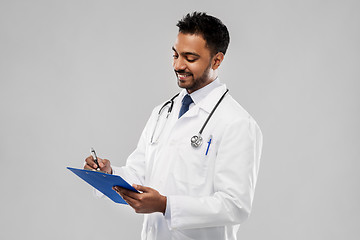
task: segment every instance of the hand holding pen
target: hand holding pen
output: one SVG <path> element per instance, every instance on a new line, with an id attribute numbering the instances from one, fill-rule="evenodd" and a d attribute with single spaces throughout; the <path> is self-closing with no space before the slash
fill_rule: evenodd
<path id="1" fill-rule="evenodd" d="M 90 152 L 93 159 L 93 160 L 97 166 L 97 169 L 95 170 L 100 170 L 100 165 L 99 167 L 97 156 L 95 151 L 94 148 L 91 147 Z"/>
<path id="2" fill-rule="evenodd" d="M 102 159 L 97 157 L 95 150 L 92 147 L 90 151 L 91 153 L 91 155 L 85 159 L 85 162 L 84 169 L 89 170 L 99 170 L 106 173 L 111 174 L 112 174 L 112 170 L 110 161 L 106 159 Z"/>

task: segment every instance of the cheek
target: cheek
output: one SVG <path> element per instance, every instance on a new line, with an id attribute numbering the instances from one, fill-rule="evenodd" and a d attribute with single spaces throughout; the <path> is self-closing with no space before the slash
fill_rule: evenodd
<path id="1" fill-rule="evenodd" d="M 192 66 L 192 68 L 190 68 L 193 74 L 197 76 L 198 76 L 202 75 L 205 69 L 205 68 L 202 67 L 202 65 L 194 65 L 196 66 Z"/>
<path id="2" fill-rule="evenodd" d="M 192 64 L 188 64 L 188 69 L 192 71 L 194 73 L 199 71 L 199 64 L 193 63 Z"/>

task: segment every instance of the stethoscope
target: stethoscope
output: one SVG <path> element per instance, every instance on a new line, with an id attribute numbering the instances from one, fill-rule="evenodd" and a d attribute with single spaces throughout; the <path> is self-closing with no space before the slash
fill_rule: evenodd
<path id="1" fill-rule="evenodd" d="M 213 114 L 218 106 L 222 101 L 225 96 L 229 90 L 228 88 L 223 94 L 214 107 L 204 123 L 198 134 L 193 136 L 191 139 L 191 145 L 195 148 L 197 148 L 201 146 L 203 142 L 202 133 L 205 127 Z M 174 100 L 179 94 L 179 93 L 174 96 L 168 101 L 164 103 L 162 107 L 160 108 L 155 126 L 152 134 L 150 143 L 153 144 L 157 142 L 158 138 L 154 141 L 154 137 L 158 124 L 159 120 L 164 108 L 169 104 L 171 105 L 168 109 L 166 117 L 166 122 L 172 110 L 174 104 Z M 160 136 L 163 129 L 163 127 L 161 131 L 158 135 L 158 137 Z"/>

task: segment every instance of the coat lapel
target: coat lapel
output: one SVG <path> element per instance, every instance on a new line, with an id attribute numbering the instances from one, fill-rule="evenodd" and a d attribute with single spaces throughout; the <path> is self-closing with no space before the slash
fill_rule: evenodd
<path id="1" fill-rule="evenodd" d="M 197 104 L 190 109 L 181 117 L 184 118 L 188 118 L 197 116 L 200 110 L 201 109 L 208 113 L 209 115 L 211 111 L 212 111 L 216 104 L 218 102 L 222 95 L 226 90 L 226 85 L 224 84 L 220 86 L 211 91 L 208 95 Z"/>

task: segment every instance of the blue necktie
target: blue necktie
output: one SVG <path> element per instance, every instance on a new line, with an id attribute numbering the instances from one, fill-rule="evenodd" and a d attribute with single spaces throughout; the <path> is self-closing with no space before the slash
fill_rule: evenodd
<path id="1" fill-rule="evenodd" d="M 179 118 L 185 113 L 189 110 L 189 106 L 192 102 L 193 104 L 193 101 L 191 97 L 189 96 L 191 95 L 186 94 L 188 95 L 185 95 L 182 101 L 182 105 L 179 113 L 179 117 L 177 118 Z"/>

